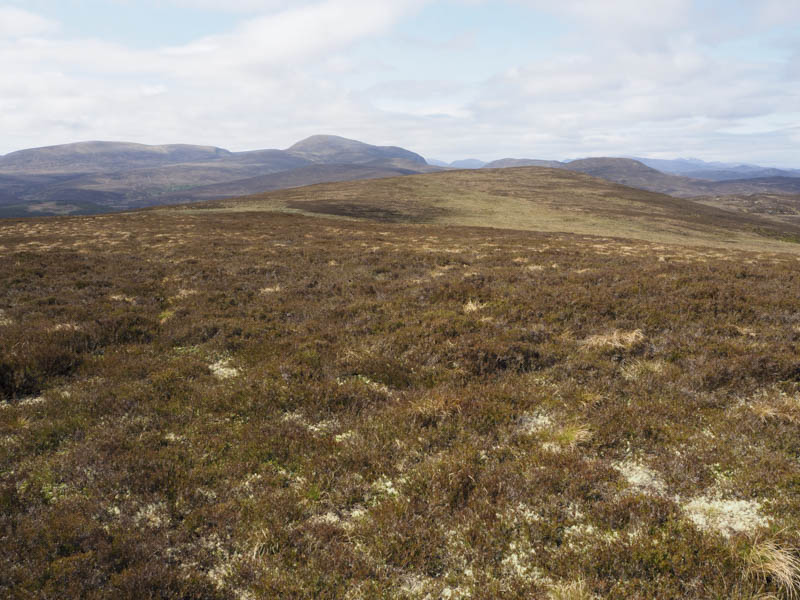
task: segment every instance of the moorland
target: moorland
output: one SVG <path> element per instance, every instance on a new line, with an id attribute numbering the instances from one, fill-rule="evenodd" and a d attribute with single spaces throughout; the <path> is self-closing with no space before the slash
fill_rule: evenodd
<path id="1" fill-rule="evenodd" d="M 565 599 L 790 598 L 800 588 L 800 434 L 800 252 L 793 223 L 625 187 L 564 169 L 530 168 L 448 172 L 357 182 L 331 183 L 228 200 L 107 215 L 0 220 L 0 591 L 7 598 L 536 598 Z"/>

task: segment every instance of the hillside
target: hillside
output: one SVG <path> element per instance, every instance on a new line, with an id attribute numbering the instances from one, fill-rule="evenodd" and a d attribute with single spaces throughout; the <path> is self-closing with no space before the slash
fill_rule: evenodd
<path id="1" fill-rule="evenodd" d="M 159 198 L 159 204 L 180 204 L 205 200 L 212 200 L 251 195 L 267 191 L 295 188 L 321 183 L 397 177 L 416 173 L 416 171 L 387 167 L 363 165 L 334 165 L 312 165 L 248 179 L 238 179 L 232 182 L 196 187 L 186 191 L 164 195 Z"/>
<path id="2" fill-rule="evenodd" d="M 766 169 L 756 172 L 750 172 L 750 176 L 733 179 L 716 171 L 699 173 L 709 178 L 694 178 L 687 173 L 681 175 L 666 173 L 648 166 L 637 160 L 627 158 L 595 157 L 565 162 L 524 159 L 502 159 L 488 164 L 483 168 L 504 168 L 524 166 L 543 166 L 568 170 L 587 174 L 620 184 L 645 190 L 686 198 L 715 195 L 729 195 L 773 193 L 796 194 L 800 188 L 800 178 L 792 175 L 790 171 L 771 171 Z M 662 161 L 650 160 L 651 165 L 681 163 L 681 161 Z M 756 173 L 771 173 L 771 176 L 756 176 Z M 784 174 L 777 177 L 775 173 Z"/>
<path id="3" fill-rule="evenodd" d="M 778 238 L 796 238 L 800 233 L 796 225 L 771 221 L 754 214 L 730 211 L 664 195 L 627 187 L 576 172 L 534 167 L 508 169 L 452 171 L 395 178 L 319 185 L 192 206 L 189 210 L 240 211 L 244 210 L 299 211 L 305 214 L 374 219 L 393 222 L 469 225 L 541 231 L 564 231 L 641 239 L 645 240 L 736 247 L 740 245 L 796 251 L 799 245 L 779 243 Z"/>
<path id="4" fill-rule="evenodd" d="M 696 188 L 706 190 L 702 183 L 691 180 L 687 178 L 666 174 L 651 168 L 635 160 L 622 158 L 588 158 L 572 161 L 565 164 L 563 168 L 571 171 L 583 173 L 632 187 L 677 196 L 694 196 Z"/>
<path id="5" fill-rule="evenodd" d="M 102 216 L 0 221 L 0 596 L 6 598 L 182 598 L 186 599 L 427 598 L 657 600 L 791 598 L 799 580 L 794 559 L 800 547 L 800 377 L 797 255 L 734 249 L 735 228 L 755 221 L 708 222 L 724 214 L 709 207 L 680 219 L 687 202 L 618 186 L 572 172 L 527 168 L 459 172 L 320 186 L 228 203 L 233 210 L 163 209 Z M 504 223 L 607 231 L 610 223 L 648 223 L 657 231 L 696 245 L 708 229 L 726 230 L 725 250 L 597 236 L 408 223 L 465 217 L 501 225 L 500 208 L 511 210 Z M 368 209 L 379 223 L 253 211 L 279 202 L 327 213 Z M 522 209 L 543 206 L 557 222 Z M 599 210 L 609 221 L 588 221 Z"/>

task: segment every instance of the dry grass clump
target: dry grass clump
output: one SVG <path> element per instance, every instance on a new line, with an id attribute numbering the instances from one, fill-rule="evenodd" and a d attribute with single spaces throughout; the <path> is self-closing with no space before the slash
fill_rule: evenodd
<path id="1" fill-rule="evenodd" d="M 546 450 L 558 452 L 564 450 L 573 450 L 579 446 L 588 442 L 592 439 L 593 435 L 592 431 L 587 425 L 579 423 L 574 423 L 552 428 L 544 434 L 545 439 L 543 446 Z"/>
<path id="2" fill-rule="evenodd" d="M 782 595 L 787 598 L 797 598 L 800 593 L 800 561 L 795 550 L 786 545 L 771 539 L 760 539 L 756 538 L 745 555 L 746 576 L 764 584 L 772 584 L 779 588 Z"/>
<path id="3" fill-rule="evenodd" d="M 557 583 L 551 585 L 548 591 L 548 598 L 551 600 L 594 600 L 598 597 L 592 591 L 584 579 L 578 579 L 573 581 Z"/>
<path id="4" fill-rule="evenodd" d="M 421 398 L 413 400 L 408 408 L 408 412 L 411 418 L 417 420 L 423 425 L 431 425 L 436 424 L 450 416 L 460 412 L 462 400 L 453 392 L 445 391 L 435 391 L 424 394 Z"/>
<path id="5" fill-rule="evenodd" d="M 554 437 L 555 442 L 559 445 L 572 449 L 591 440 L 593 436 L 590 427 L 584 424 L 571 424 L 558 429 Z"/>
<path id="6" fill-rule="evenodd" d="M 480 310 L 485 307 L 485 304 L 477 301 L 471 298 L 463 307 L 463 312 L 466 314 L 472 313 Z"/>
<path id="7" fill-rule="evenodd" d="M 749 401 L 748 406 L 753 413 L 763 421 L 774 419 L 784 420 L 793 423 L 800 423 L 800 396 L 796 393 L 787 393 L 786 391 L 777 389 L 762 391 Z"/>
<path id="8" fill-rule="evenodd" d="M 616 330 L 606 334 L 597 334 L 589 337 L 582 341 L 586 347 L 592 348 L 611 349 L 623 349 L 628 350 L 643 343 L 647 339 L 640 329 L 631 331 L 624 331 Z"/>
<path id="9" fill-rule="evenodd" d="M 620 370 L 624 379 L 631 381 L 635 381 L 651 375 L 661 375 L 665 369 L 665 363 L 661 360 L 645 360 L 637 359 L 631 363 L 623 365 Z"/>

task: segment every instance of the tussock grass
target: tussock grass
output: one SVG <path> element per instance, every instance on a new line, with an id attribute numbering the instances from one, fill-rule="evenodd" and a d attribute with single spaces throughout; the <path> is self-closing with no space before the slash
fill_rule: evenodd
<path id="1" fill-rule="evenodd" d="M 594 600 L 598 597 L 592 593 L 586 582 L 582 578 L 574 581 L 554 584 L 551 585 L 547 595 L 550 600 Z"/>
<path id="2" fill-rule="evenodd" d="M 757 417 L 763 421 L 774 419 L 784 420 L 793 423 L 800 423 L 800 396 L 796 393 L 788 393 L 780 389 L 774 388 L 769 390 L 763 390 L 750 400 L 748 404 L 749 408 Z"/>
<path id="3" fill-rule="evenodd" d="M 645 341 L 646 337 L 640 329 L 632 331 L 615 331 L 605 334 L 597 334 L 586 338 L 583 342 L 587 347 L 592 348 L 625 349 L 630 349 L 635 346 L 639 345 Z"/>
<path id="4" fill-rule="evenodd" d="M 800 561 L 795 550 L 773 539 L 763 539 L 755 538 L 745 557 L 746 569 L 746 575 L 762 584 L 774 583 L 780 589 L 782 597 L 791 598 L 797 598 L 800 593 Z"/>

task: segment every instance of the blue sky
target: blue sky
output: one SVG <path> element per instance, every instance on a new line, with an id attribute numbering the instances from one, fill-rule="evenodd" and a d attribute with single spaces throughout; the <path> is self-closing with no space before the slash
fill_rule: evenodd
<path id="1" fill-rule="evenodd" d="M 631 0 L 512 0 L 496 2 L 477 0 L 116 0 L 0 0 L 0 154 L 27 147 L 90 139 L 214 144 L 235 150 L 286 146 L 313 133 L 332 133 L 380 144 L 397 144 L 440 159 L 522 157 L 559 159 L 595 155 L 684 156 L 800 167 L 800 3 L 796 0 L 651 0 L 647 3 Z"/>

